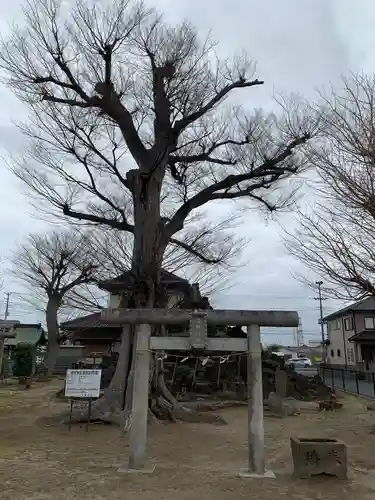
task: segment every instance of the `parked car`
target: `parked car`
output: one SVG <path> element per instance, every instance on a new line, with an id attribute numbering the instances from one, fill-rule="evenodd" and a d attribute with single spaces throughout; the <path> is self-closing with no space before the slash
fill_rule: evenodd
<path id="1" fill-rule="evenodd" d="M 287 360 L 286 365 L 289 366 L 293 366 L 294 368 L 298 367 L 299 368 L 304 367 L 302 368 L 307 368 L 312 366 L 312 363 L 310 359 L 305 357 L 300 357 L 296 358 Z"/>

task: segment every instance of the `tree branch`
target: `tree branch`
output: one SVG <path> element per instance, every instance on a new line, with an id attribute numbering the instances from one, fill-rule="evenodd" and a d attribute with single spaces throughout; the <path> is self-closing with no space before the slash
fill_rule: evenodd
<path id="1" fill-rule="evenodd" d="M 93 276 L 94 273 L 98 267 L 98 265 L 93 265 L 90 267 L 88 267 L 82 270 L 80 275 L 69 283 L 61 288 L 61 293 L 64 295 L 71 290 L 78 287 L 79 286 L 87 283 L 90 276 Z"/>
<path id="2" fill-rule="evenodd" d="M 62 104 L 73 107 L 86 108 L 92 107 L 95 105 L 94 104 L 90 102 L 80 101 L 75 99 L 63 98 L 56 97 L 52 95 L 45 93 L 44 93 L 42 97 L 42 101 L 44 101 Z"/>
<path id="3" fill-rule="evenodd" d="M 147 165 L 149 159 L 149 153 L 145 147 L 135 126 L 132 115 L 129 111 L 123 104 L 119 96 L 116 92 L 112 83 L 108 84 L 100 82 L 95 85 L 95 91 L 103 97 L 99 101 L 98 107 L 117 123 L 125 140 L 131 154 L 139 166 L 143 166 Z"/>
<path id="4" fill-rule="evenodd" d="M 178 163 L 188 164 L 202 162 L 206 162 L 219 164 L 226 165 L 236 165 L 238 162 L 238 160 L 219 158 L 209 156 L 214 152 L 223 147 L 228 146 L 244 146 L 250 142 L 251 137 L 249 136 L 242 140 L 227 139 L 222 141 L 214 142 L 207 149 L 202 151 L 201 153 L 189 155 L 176 155 L 178 154 L 169 155 L 168 162 L 171 165 Z"/>
<path id="5" fill-rule="evenodd" d="M 251 87 L 264 84 L 264 82 L 257 79 L 249 82 L 247 82 L 245 78 L 241 78 L 233 83 L 227 85 L 213 97 L 210 101 L 195 112 L 177 121 L 173 129 L 174 134 L 177 136 L 190 125 L 196 121 L 204 115 L 211 110 L 221 101 L 233 90 L 238 88 L 242 88 Z"/>
<path id="6" fill-rule="evenodd" d="M 179 247 L 198 258 L 200 261 L 206 264 L 217 264 L 221 262 L 221 261 L 220 257 L 216 258 L 210 258 L 206 256 L 201 252 L 193 247 L 193 246 L 174 238 L 170 238 L 170 243 Z"/>
<path id="7" fill-rule="evenodd" d="M 134 232 L 134 226 L 124 221 L 123 222 L 113 219 L 109 219 L 91 214 L 84 213 L 71 210 L 66 204 L 63 208 L 63 214 L 67 216 L 78 220 L 82 220 L 98 224 L 104 225 L 110 227 L 114 229 L 123 230 L 132 233 Z"/>
<path id="8" fill-rule="evenodd" d="M 256 188 L 252 186 L 248 188 L 234 193 L 217 193 L 213 194 L 211 200 L 231 199 L 235 199 L 247 196 L 265 205 L 267 209 L 271 212 L 275 211 L 277 209 L 277 205 L 269 202 L 265 199 L 259 195 L 253 194 L 253 192 Z M 269 182 L 271 183 L 276 182 L 276 177 Z M 268 186 L 263 186 L 266 187 Z"/>
<path id="9" fill-rule="evenodd" d="M 219 158 L 211 157 L 209 154 L 203 153 L 201 154 L 181 156 L 176 155 L 170 156 L 168 162 L 170 165 L 174 165 L 177 163 L 188 164 L 200 162 L 206 162 L 215 164 L 233 166 L 239 162 L 236 160 L 231 160 Z"/>
<path id="10" fill-rule="evenodd" d="M 184 221 L 190 212 L 195 209 L 214 199 L 229 198 L 237 198 L 249 195 L 253 191 L 261 187 L 265 187 L 268 183 L 266 178 L 268 174 L 272 177 L 269 182 L 272 182 L 283 175 L 294 171 L 286 166 L 284 167 L 275 168 L 292 155 L 295 148 L 304 143 L 310 138 L 309 134 L 305 134 L 289 143 L 280 154 L 271 159 L 266 160 L 263 164 L 243 174 L 230 175 L 219 181 L 205 188 L 187 201 L 177 210 L 167 226 L 167 230 L 168 234 L 172 235 L 182 229 Z M 243 190 L 239 189 L 233 193 L 229 193 L 229 190 L 243 182 L 258 178 L 265 179 L 250 186 Z M 225 193 L 216 193 L 222 190 L 226 190 Z"/>

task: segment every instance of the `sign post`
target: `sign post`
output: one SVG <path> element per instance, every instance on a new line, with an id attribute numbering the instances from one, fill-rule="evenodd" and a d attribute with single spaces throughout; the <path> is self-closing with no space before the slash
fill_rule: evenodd
<path id="1" fill-rule="evenodd" d="M 71 428 L 71 423 L 74 401 L 86 401 L 88 404 L 88 415 L 86 427 L 86 432 L 88 431 L 91 415 L 92 400 L 100 397 L 101 371 L 100 369 L 89 370 L 87 369 L 68 369 L 66 374 L 65 389 L 65 396 L 70 399 L 70 403 L 69 432 Z"/>

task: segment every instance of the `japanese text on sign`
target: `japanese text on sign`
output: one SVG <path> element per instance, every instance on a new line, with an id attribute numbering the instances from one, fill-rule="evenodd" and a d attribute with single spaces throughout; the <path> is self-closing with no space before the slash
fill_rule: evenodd
<path id="1" fill-rule="evenodd" d="M 65 396 L 69 398 L 98 398 L 100 395 L 101 369 L 93 370 L 71 370 L 67 370 L 65 386 Z"/>

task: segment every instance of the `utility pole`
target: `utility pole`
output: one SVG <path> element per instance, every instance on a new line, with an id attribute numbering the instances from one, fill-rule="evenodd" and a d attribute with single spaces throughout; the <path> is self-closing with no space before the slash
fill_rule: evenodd
<path id="1" fill-rule="evenodd" d="M 9 315 L 9 310 L 10 294 L 11 296 L 10 292 L 7 292 L 6 295 L 6 304 L 4 316 L 4 320 L 8 320 L 7 319 Z"/>
<path id="2" fill-rule="evenodd" d="M 3 365 L 5 337 L 1 338 L 0 339 L 0 377 L 3 377 Z M 10 292 L 6 292 L 6 304 L 4 316 L 4 320 L 7 320 L 7 318 L 9 314 L 9 310 Z M 4 328 L 4 332 L 5 334 L 5 330 Z"/>
<path id="3" fill-rule="evenodd" d="M 325 337 L 324 333 L 323 312 L 323 303 L 322 305 L 323 300 L 327 299 L 323 297 L 322 296 L 321 288 L 323 284 L 323 281 L 316 281 L 315 283 L 318 287 L 318 297 L 314 297 L 314 300 L 318 300 L 319 302 L 320 316 L 319 322 L 321 331 L 322 353 L 322 360 L 324 364 L 326 361 L 326 356 Z"/>
<path id="4" fill-rule="evenodd" d="M 302 322 L 300 315 L 299 318 L 299 322 L 298 326 L 296 330 L 296 335 L 297 353 L 298 358 L 300 355 L 300 349 L 299 349 L 304 343 L 303 333 Z"/>

